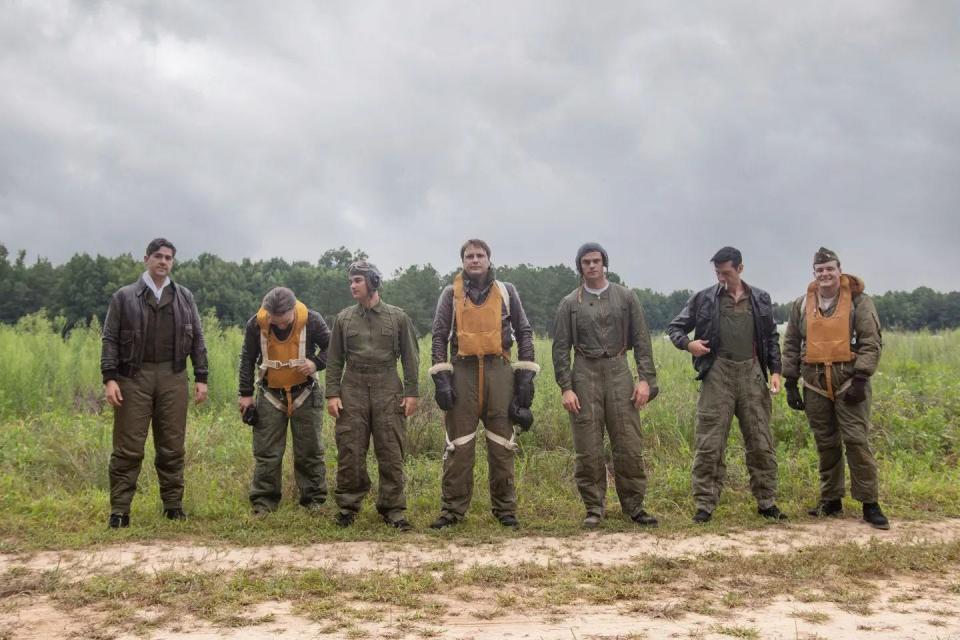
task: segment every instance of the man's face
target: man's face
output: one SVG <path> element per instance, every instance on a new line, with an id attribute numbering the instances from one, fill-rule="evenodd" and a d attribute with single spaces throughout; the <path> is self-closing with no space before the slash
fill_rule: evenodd
<path id="1" fill-rule="evenodd" d="M 488 256 L 483 248 L 473 245 L 468 245 L 464 253 L 463 260 L 463 268 L 470 278 L 479 278 L 486 274 L 490 266 L 490 261 Z"/>
<path id="2" fill-rule="evenodd" d="M 603 259 L 602 254 L 598 251 L 593 251 L 585 254 L 581 257 L 580 262 L 581 269 L 585 279 L 590 280 L 595 280 L 603 277 Z"/>
<path id="3" fill-rule="evenodd" d="M 839 286 L 839 279 L 842 272 L 837 261 L 832 260 L 827 262 L 814 265 L 814 275 L 820 289 L 833 289 Z"/>
<path id="4" fill-rule="evenodd" d="M 287 312 L 279 315 L 269 314 L 269 322 L 271 324 L 279 329 L 283 330 L 290 326 L 294 319 L 295 315 L 295 309 L 292 309 Z"/>
<path id="5" fill-rule="evenodd" d="M 734 268 L 732 260 L 715 265 L 715 273 L 719 283 L 726 289 L 738 286 L 741 280 L 740 276 L 743 270 L 743 263 Z"/>
<path id="6" fill-rule="evenodd" d="M 171 272 L 174 261 L 174 255 L 172 250 L 168 247 L 161 247 L 151 254 L 144 257 L 144 263 L 147 270 L 151 277 L 155 280 L 163 280 Z"/>
<path id="7" fill-rule="evenodd" d="M 354 275 L 350 277 L 350 289 L 352 297 L 357 300 L 366 299 L 368 296 L 368 289 L 365 276 L 361 275 Z"/>

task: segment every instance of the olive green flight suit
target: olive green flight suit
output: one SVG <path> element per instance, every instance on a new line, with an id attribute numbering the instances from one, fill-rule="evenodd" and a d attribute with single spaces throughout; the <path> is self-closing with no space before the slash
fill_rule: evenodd
<path id="1" fill-rule="evenodd" d="M 635 383 L 626 358 L 626 350 L 633 349 L 639 379 L 647 382 L 652 392 L 657 385 L 651 340 L 641 305 L 635 293 L 617 283 L 610 283 L 609 287 L 597 296 L 580 287 L 565 297 L 558 307 L 553 348 L 553 358 L 556 380 L 562 391 L 574 390 L 581 404 L 580 412 L 570 415 L 576 455 L 574 477 L 588 515 L 604 516 L 607 480 L 603 438 L 605 426 L 611 442 L 616 490 L 624 514 L 633 516 L 642 511 L 647 481 L 643 466 L 641 423 L 639 413 L 631 401 Z M 576 352 L 571 374 L 570 349 Z"/>
<path id="2" fill-rule="evenodd" d="M 775 505 L 778 480 L 778 467 L 773 439 L 769 424 L 772 407 L 770 395 L 760 364 L 754 356 L 755 327 L 749 291 L 736 303 L 726 291 L 719 294 L 719 344 L 709 346 L 717 351 L 717 357 L 703 381 L 698 400 L 695 442 L 695 455 L 692 472 L 692 487 L 696 508 L 712 513 L 718 503 L 726 475 L 725 450 L 733 417 L 736 416 L 743 439 L 751 491 L 761 510 Z"/>
<path id="3" fill-rule="evenodd" d="M 869 378 L 866 387 L 866 399 L 858 404 L 847 404 L 843 397 L 854 375 L 872 376 L 876 371 L 882 351 L 882 337 L 880 323 L 874 303 L 866 294 L 853 295 L 852 336 L 851 349 L 855 355 L 853 362 L 837 363 L 832 366 L 832 387 L 835 391 L 835 399 L 831 400 L 814 389 L 826 389 L 825 366 L 802 363 L 806 345 L 805 295 L 794 302 L 785 335 L 784 346 L 783 373 L 786 378 L 803 379 L 805 412 L 817 445 L 819 457 L 820 497 L 825 501 L 841 499 L 845 493 L 844 450 L 850 471 L 852 498 L 865 503 L 877 503 L 879 490 L 877 463 L 869 444 L 870 418 L 872 396 Z M 837 307 L 836 302 L 822 314 L 832 316 Z"/>
<path id="4" fill-rule="evenodd" d="M 403 310 L 380 301 L 370 310 L 359 304 L 340 311 L 334 323 L 327 360 L 326 398 L 341 397 L 343 408 L 336 422 L 335 435 L 338 452 L 337 486 L 334 495 L 341 512 L 357 513 L 371 485 L 367 467 L 367 451 L 372 437 L 379 473 L 379 488 L 376 506 L 378 512 L 392 523 L 403 519 L 406 506 L 404 483 L 405 418 L 400 404 L 403 397 L 418 397 L 419 346 L 414 326 Z M 403 383 L 398 377 L 396 364 L 398 357 L 403 365 Z"/>

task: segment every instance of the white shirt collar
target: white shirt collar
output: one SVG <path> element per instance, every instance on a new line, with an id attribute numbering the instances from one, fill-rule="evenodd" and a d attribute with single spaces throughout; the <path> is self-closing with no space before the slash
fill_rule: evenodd
<path id="1" fill-rule="evenodd" d="M 169 276 L 167 276 L 162 284 L 159 288 L 157 287 L 147 271 L 142 274 L 142 279 L 154 294 L 159 303 L 164 288 L 171 283 Z"/>
<path id="2" fill-rule="evenodd" d="M 598 296 L 608 289 L 610 284 L 608 280 L 603 287 L 599 289 L 593 289 L 584 284 L 584 289 L 589 293 Z"/>

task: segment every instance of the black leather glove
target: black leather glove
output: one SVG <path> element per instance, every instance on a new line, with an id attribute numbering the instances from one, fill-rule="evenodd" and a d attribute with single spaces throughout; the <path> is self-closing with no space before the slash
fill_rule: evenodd
<path id="1" fill-rule="evenodd" d="M 435 401 L 442 411 L 449 411 L 453 408 L 456 398 L 453 383 L 453 373 L 452 368 L 448 369 L 444 369 L 431 373 L 435 386 Z"/>
<path id="2" fill-rule="evenodd" d="M 519 408 L 525 408 L 529 409 L 532 405 L 535 393 L 534 382 L 536 371 L 529 369 L 521 368 L 514 371 L 514 397 L 517 399 Z"/>
<path id="3" fill-rule="evenodd" d="M 257 411 L 256 406 L 252 405 L 245 409 L 242 415 L 242 422 L 252 427 L 256 426 L 258 422 L 258 415 Z"/>
<path id="4" fill-rule="evenodd" d="M 532 427 L 534 420 L 531 410 L 527 407 L 521 407 L 519 404 L 519 398 L 516 394 L 510 403 L 508 411 L 510 422 L 519 426 L 522 431 L 526 432 Z"/>
<path id="5" fill-rule="evenodd" d="M 790 408 L 799 411 L 805 410 L 805 405 L 798 386 L 798 380 L 789 378 L 785 380 L 784 386 L 787 396 L 787 403 Z"/>
<path id="6" fill-rule="evenodd" d="M 851 385 L 842 398 L 847 405 L 854 405 L 863 402 L 866 398 L 866 385 L 868 378 L 861 374 L 857 374 L 852 378 Z"/>

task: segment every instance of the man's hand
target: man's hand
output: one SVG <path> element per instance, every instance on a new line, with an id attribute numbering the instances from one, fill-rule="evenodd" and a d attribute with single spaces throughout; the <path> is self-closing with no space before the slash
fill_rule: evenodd
<path id="1" fill-rule="evenodd" d="M 332 397 L 327 399 L 327 411 L 333 418 L 338 419 L 341 412 L 343 408 L 342 402 L 340 397 Z"/>
<path id="2" fill-rule="evenodd" d="M 403 410 L 403 414 L 405 417 L 409 417 L 414 414 L 417 408 L 418 404 L 418 397 L 403 397 L 400 403 L 400 405 Z"/>
<path id="3" fill-rule="evenodd" d="M 781 387 L 781 374 L 777 373 L 772 373 L 770 379 L 770 383 L 769 387 L 772 394 L 777 394 Z"/>
<path id="4" fill-rule="evenodd" d="M 648 383 L 644 380 L 640 380 L 635 383 L 631 399 L 635 408 L 639 409 L 645 405 L 648 402 L 650 394 L 650 388 Z"/>
<path id="5" fill-rule="evenodd" d="M 308 377 L 314 374 L 317 370 L 316 363 L 311 360 L 307 358 L 305 363 L 297 367 L 296 370 L 300 373 Z"/>
<path id="6" fill-rule="evenodd" d="M 196 382 L 195 385 L 195 403 L 200 404 L 204 402 L 207 398 L 208 392 L 208 385 L 205 383 Z"/>
<path id="7" fill-rule="evenodd" d="M 691 340 L 687 346 L 687 350 L 693 355 L 697 357 L 701 357 L 707 354 L 711 351 L 707 346 L 709 342 L 708 340 Z"/>
<path id="8" fill-rule="evenodd" d="M 239 411 L 242 416 L 246 410 L 250 407 L 254 405 L 254 396 L 241 396 L 238 401 Z"/>
<path id="9" fill-rule="evenodd" d="M 572 390 L 565 390 L 562 395 L 562 403 L 564 408 L 570 413 L 577 414 L 580 412 L 581 406 L 579 399 L 575 392 Z"/>
<path id="10" fill-rule="evenodd" d="M 843 401 L 849 405 L 854 405 L 863 402 L 866 398 L 866 390 L 867 376 L 860 374 L 856 374 L 852 379 L 850 387 L 843 396 Z"/>
<path id="11" fill-rule="evenodd" d="M 123 398 L 118 384 L 116 380 L 110 380 L 105 383 L 105 396 L 108 403 L 115 407 L 120 407 L 122 404 Z"/>

